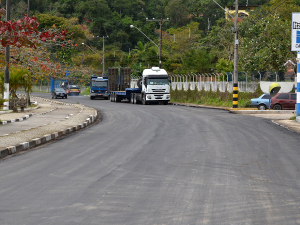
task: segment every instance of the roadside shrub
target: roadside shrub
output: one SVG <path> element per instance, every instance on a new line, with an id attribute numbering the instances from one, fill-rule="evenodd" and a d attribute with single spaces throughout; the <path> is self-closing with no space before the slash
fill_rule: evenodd
<path id="1" fill-rule="evenodd" d="M 258 83 L 257 87 L 253 94 L 254 94 L 253 97 L 256 98 L 262 95 L 263 94 L 265 93 L 261 90 L 260 83 Z"/>

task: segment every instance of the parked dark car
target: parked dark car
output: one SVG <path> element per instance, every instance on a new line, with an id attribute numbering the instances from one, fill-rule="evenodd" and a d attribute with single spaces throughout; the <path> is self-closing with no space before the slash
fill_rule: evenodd
<path id="1" fill-rule="evenodd" d="M 80 93 L 80 87 L 77 85 L 68 85 L 66 91 L 68 95 L 79 95 Z"/>
<path id="2" fill-rule="evenodd" d="M 263 94 L 259 97 L 257 98 L 251 99 L 250 107 L 254 107 L 259 109 L 257 110 L 265 110 L 269 108 L 269 94 L 265 94 L 267 93 Z"/>
<path id="3" fill-rule="evenodd" d="M 51 94 L 52 95 L 52 99 L 55 98 L 55 99 L 59 97 L 63 98 L 67 98 L 67 94 L 65 90 L 62 88 L 54 88 Z"/>
<path id="4" fill-rule="evenodd" d="M 271 98 L 271 108 L 275 110 L 283 110 L 281 109 L 288 110 L 295 110 L 296 98 L 296 93 L 280 93 Z"/>

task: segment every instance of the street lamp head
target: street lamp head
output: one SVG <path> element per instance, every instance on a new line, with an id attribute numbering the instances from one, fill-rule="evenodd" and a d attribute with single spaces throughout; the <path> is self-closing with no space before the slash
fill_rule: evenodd
<path id="1" fill-rule="evenodd" d="M 134 28 L 134 25 L 130 25 L 130 28 Z"/>
<path id="2" fill-rule="evenodd" d="M 83 46 L 85 43 L 82 43 Z"/>

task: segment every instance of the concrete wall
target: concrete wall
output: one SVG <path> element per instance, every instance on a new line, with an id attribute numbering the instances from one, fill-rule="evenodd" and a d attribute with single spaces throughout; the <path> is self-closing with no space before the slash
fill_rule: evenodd
<path id="1" fill-rule="evenodd" d="M 260 86 L 262 90 L 264 93 L 268 93 L 269 91 L 269 86 L 273 83 L 278 83 L 281 87 L 280 91 L 278 92 L 281 93 L 285 93 L 289 92 L 293 89 L 293 85 L 297 86 L 295 82 L 275 82 L 261 81 L 260 84 Z"/>

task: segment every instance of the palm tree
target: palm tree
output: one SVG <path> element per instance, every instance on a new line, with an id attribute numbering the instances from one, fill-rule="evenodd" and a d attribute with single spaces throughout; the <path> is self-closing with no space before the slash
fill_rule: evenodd
<path id="1" fill-rule="evenodd" d="M 10 72 L 9 83 L 12 106 L 13 110 L 15 111 L 17 110 L 16 105 L 17 95 L 17 90 L 21 88 L 22 87 L 24 87 L 26 92 L 28 92 L 32 89 L 32 85 L 30 79 L 31 79 L 31 75 L 30 77 L 28 70 L 20 67 L 15 67 L 11 66 L 10 68 Z M 0 75 L 0 88 L 3 93 L 4 76 L 4 72 L 1 72 Z"/>

